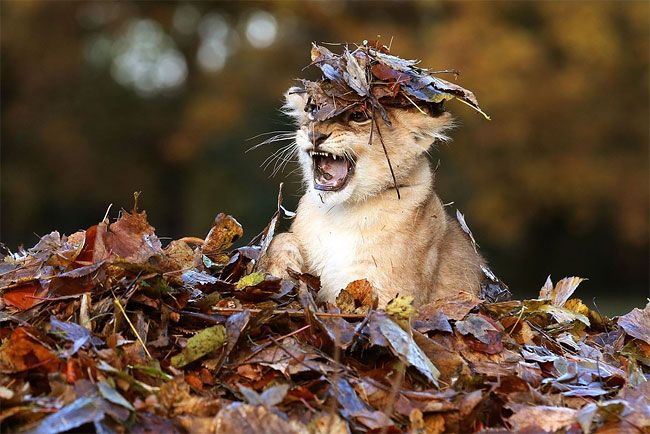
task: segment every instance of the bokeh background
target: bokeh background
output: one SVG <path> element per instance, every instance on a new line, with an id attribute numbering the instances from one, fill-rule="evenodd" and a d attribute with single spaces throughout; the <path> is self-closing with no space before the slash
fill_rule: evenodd
<path id="1" fill-rule="evenodd" d="M 244 152 L 262 139 L 249 139 L 261 133 L 291 128 L 279 110 L 282 92 L 298 77 L 317 78 L 318 72 L 308 68 L 310 42 L 353 42 L 380 37 L 398 56 L 422 59 L 422 65 L 437 69 L 456 68 L 462 72 L 458 84 L 473 90 L 492 119 L 490 123 L 460 103 L 447 104 L 461 125 L 452 144 L 441 146 L 432 154 L 439 160 L 438 194 L 464 213 L 492 267 L 519 297 L 535 295 L 549 273 L 556 279 L 569 275 L 589 277 L 578 292 L 590 305 L 593 297 L 602 311 L 612 314 L 645 304 L 649 289 L 649 4 L 645 2 L 437 2 L 107 2 L 1 1 L 1 240 L 11 248 L 34 245 L 38 236 L 55 229 L 67 233 L 96 224 L 113 202 L 113 218 L 120 207 L 131 208 L 133 191 L 142 191 L 141 203 L 160 237 L 204 236 L 218 211 L 230 212 L 245 226 L 247 240 L 260 231 L 274 211 L 278 183 L 285 181 L 286 206 L 295 206 L 300 187 L 292 165 L 276 176 L 259 166 L 280 144 Z"/>

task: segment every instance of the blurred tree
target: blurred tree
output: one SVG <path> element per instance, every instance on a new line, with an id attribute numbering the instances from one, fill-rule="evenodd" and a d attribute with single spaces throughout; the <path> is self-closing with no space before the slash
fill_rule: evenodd
<path id="1" fill-rule="evenodd" d="M 2 26 L 1 52 L 2 200 L 0 239 L 10 246 L 34 243 L 35 236 L 56 228 L 68 233 L 99 221 L 109 203 L 129 208 L 133 190 L 144 191 L 143 204 L 162 236 L 203 235 L 217 211 L 233 213 L 253 237 L 272 213 L 280 175 L 271 179 L 259 166 L 276 148 L 244 153 L 261 139 L 247 140 L 263 132 L 291 129 L 278 110 L 282 94 L 296 76 L 318 77 L 315 70 L 300 71 L 308 62 L 310 41 L 359 41 L 380 35 L 402 57 L 422 58 L 424 67 L 461 69 L 460 84 L 474 90 L 493 120 L 489 123 L 458 103 L 448 105 L 463 126 L 454 135 L 456 142 L 437 151 L 442 162 L 438 183 L 441 196 L 463 211 L 497 272 L 519 293 L 533 294 L 550 271 L 556 277 L 575 273 L 592 279 L 586 287 L 603 294 L 629 294 L 631 303 L 640 304 L 648 294 L 649 204 L 648 64 L 650 7 L 647 2 L 285 2 L 91 2 L 1 1 Z M 288 201 L 294 204 L 300 191 L 295 174 L 288 182 Z"/>

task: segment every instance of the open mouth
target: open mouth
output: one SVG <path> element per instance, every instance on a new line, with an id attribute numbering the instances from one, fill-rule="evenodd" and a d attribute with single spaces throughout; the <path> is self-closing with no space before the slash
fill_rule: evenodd
<path id="1" fill-rule="evenodd" d="M 315 189 L 323 191 L 338 191 L 344 188 L 354 171 L 354 162 L 346 157 L 332 154 L 328 152 L 318 151 L 308 151 L 313 160 L 314 174 L 313 172 Z"/>

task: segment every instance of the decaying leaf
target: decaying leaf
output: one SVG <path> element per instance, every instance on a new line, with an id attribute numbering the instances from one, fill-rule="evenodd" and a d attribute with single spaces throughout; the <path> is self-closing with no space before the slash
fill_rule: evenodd
<path id="1" fill-rule="evenodd" d="M 272 407 L 282 402 L 287 394 L 289 387 L 287 384 L 283 384 L 270 387 L 260 394 L 249 388 L 244 386 L 239 387 L 240 392 L 244 395 L 249 404 L 256 406 L 263 405 L 263 406 Z"/>
<path id="2" fill-rule="evenodd" d="M 29 432 L 32 434 L 55 434 L 68 431 L 89 423 L 93 423 L 97 432 L 105 432 L 101 427 L 101 422 L 109 415 L 120 424 L 128 418 L 128 411 L 111 404 L 95 395 L 93 396 L 83 396 L 49 416 L 42 420 L 37 427 Z"/>
<path id="3" fill-rule="evenodd" d="M 134 407 L 116 390 L 105 382 L 100 382 L 97 384 L 99 392 L 106 400 L 123 407 L 131 411 L 135 411 Z"/>
<path id="4" fill-rule="evenodd" d="M 377 303 L 377 298 L 371 283 L 365 279 L 361 279 L 349 283 L 338 295 L 336 301 L 337 306 L 345 313 L 365 313 Z"/>
<path id="5" fill-rule="evenodd" d="M 42 298 L 46 295 L 46 291 L 43 289 L 38 281 L 33 281 L 13 288 L 4 292 L 3 299 L 6 304 L 17 308 L 21 310 L 26 310 L 43 301 Z"/>
<path id="6" fill-rule="evenodd" d="M 440 374 L 438 370 L 415 342 L 411 336 L 386 315 L 379 312 L 374 312 L 370 317 L 370 324 L 376 326 L 385 338 L 388 343 L 389 348 L 398 356 L 403 358 L 408 364 L 416 369 L 435 385 L 438 384 L 438 378 Z"/>
<path id="7" fill-rule="evenodd" d="M 224 264 L 228 262 L 229 258 L 225 251 L 232 245 L 232 243 L 243 236 L 243 228 L 234 218 L 220 212 L 215 219 L 213 226 L 206 237 L 201 249 L 201 253 L 209 258 L 213 262 L 219 264 Z"/>
<path id="8" fill-rule="evenodd" d="M 471 340 L 467 341 L 474 350 L 490 354 L 495 354 L 503 351 L 502 337 L 502 333 L 489 318 L 476 314 L 469 314 L 465 320 L 457 321 L 455 325 L 457 331 L 463 335 L 467 335 L 476 339 L 476 341 Z"/>
<path id="9" fill-rule="evenodd" d="M 308 428 L 312 434 L 350 434 L 350 430 L 344 419 L 343 419 L 335 413 L 323 413 L 314 417 L 310 423 Z"/>
<path id="10" fill-rule="evenodd" d="M 123 210 L 117 221 L 109 225 L 106 221 L 98 224 L 93 247 L 93 262 L 97 263 L 111 257 L 118 257 L 135 264 L 144 264 L 152 257 L 162 254 L 162 246 L 155 234 L 154 229 L 147 221 L 146 211 L 139 213 L 135 210 L 131 213 Z"/>
<path id="11" fill-rule="evenodd" d="M 464 335 L 470 334 L 480 341 L 486 344 L 490 342 L 489 332 L 499 332 L 499 330 L 493 326 L 490 322 L 480 315 L 474 314 L 469 314 L 465 320 L 457 321 L 455 325 L 457 330 Z"/>
<path id="12" fill-rule="evenodd" d="M 240 290 L 247 287 L 252 287 L 257 285 L 265 280 L 265 274 L 260 272 L 255 272 L 241 278 L 235 285 L 235 289 Z"/>
<path id="13" fill-rule="evenodd" d="M 220 325 L 216 325 L 205 329 L 196 334 L 187 341 L 187 346 L 177 355 L 171 358 L 171 362 L 174 367 L 182 367 L 223 346 L 226 341 L 226 330 L 224 326 Z"/>
<path id="14" fill-rule="evenodd" d="M 55 316 L 51 316 L 50 321 L 51 327 L 50 332 L 53 333 L 61 334 L 65 339 L 73 342 L 73 346 L 68 350 L 62 352 L 59 356 L 66 358 L 76 353 L 79 349 L 88 344 L 96 345 L 100 345 L 104 342 L 100 339 L 92 336 L 88 329 L 74 323 L 59 321 Z"/>
<path id="15" fill-rule="evenodd" d="M 23 327 L 20 327 L 15 329 L 7 339 L 5 339 L 0 347 L 0 372 L 7 373 L 12 373 L 30 370 L 39 367 L 45 369 L 49 372 L 53 372 L 57 370 L 59 362 L 55 354 L 32 337 L 28 329 Z"/>
<path id="16" fill-rule="evenodd" d="M 386 311 L 388 315 L 398 320 L 408 321 L 414 313 L 413 302 L 413 296 L 398 296 L 389 302 L 386 307 Z"/>
<path id="17" fill-rule="evenodd" d="M 287 421 L 281 417 L 273 413 L 263 406 L 255 406 L 239 403 L 233 403 L 219 412 L 216 417 L 215 424 L 215 433 L 221 433 L 244 434 L 308 434 L 307 427 L 296 421 Z"/>
<path id="18" fill-rule="evenodd" d="M 581 322 L 588 326 L 590 325 L 589 319 L 584 315 L 565 308 L 553 305 L 544 305 L 539 308 L 540 311 L 549 313 L 558 323 L 564 323 L 576 321 L 576 320 Z"/>
<path id="19" fill-rule="evenodd" d="M 432 309 L 440 311 L 450 319 L 455 320 L 461 320 L 482 301 L 473 294 L 466 292 L 460 292 L 453 297 L 446 297 L 433 300 L 422 308 Z"/>
<path id="20" fill-rule="evenodd" d="M 554 287 L 549 275 L 544 285 L 540 291 L 540 299 L 548 300 L 555 306 L 562 307 L 571 296 L 581 282 L 585 281 L 586 279 L 578 277 L 568 277 L 561 279 Z"/>
<path id="21" fill-rule="evenodd" d="M 514 413 L 508 420 L 514 430 L 519 431 L 527 431 L 541 430 L 545 432 L 555 432 L 569 427 L 577 422 L 576 418 L 577 412 L 575 409 L 540 405 L 536 406 L 531 406 L 520 404 L 510 404 L 509 407 Z"/>
<path id="22" fill-rule="evenodd" d="M 618 323 L 625 331 L 628 335 L 641 340 L 650 345 L 650 301 L 643 310 L 635 308 L 627 314 L 620 317 L 619 316 Z"/>

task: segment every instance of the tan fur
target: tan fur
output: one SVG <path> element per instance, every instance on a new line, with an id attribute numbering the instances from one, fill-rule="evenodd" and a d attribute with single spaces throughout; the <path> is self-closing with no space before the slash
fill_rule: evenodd
<path id="1" fill-rule="evenodd" d="M 388 109 L 392 128 L 378 120 L 380 130 L 395 172 L 401 200 L 397 196 L 384 153 L 375 128 L 372 144 L 368 144 L 371 122 L 359 124 L 339 119 L 317 122 L 310 121 L 303 110 L 306 100 L 290 90 L 287 96 L 287 112 L 293 115 L 299 126 L 296 136 L 297 152 L 302 169 L 306 191 L 299 204 L 296 217 L 289 232 L 276 236 L 260 265 L 271 274 L 285 277 L 287 268 L 320 276 L 322 285 L 319 298 L 332 302 L 342 288 L 352 281 L 367 278 L 377 291 L 381 306 L 398 294 L 414 296 L 416 306 L 441 297 L 452 298 L 460 292 L 478 293 L 483 260 L 475 251 L 455 220 L 449 217 L 434 190 L 434 175 L 426 155 L 429 146 L 436 140 L 447 140 L 443 132 L 453 124 L 448 112 L 433 118 L 414 109 Z M 345 188 L 337 192 L 314 190 L 312 159 L 307 152 L 315 147 L 307 137 L 310 130 L 331 135 L 317 149 L 337 155 L 351 155 L 356 162 L 354 173 Z"/>

